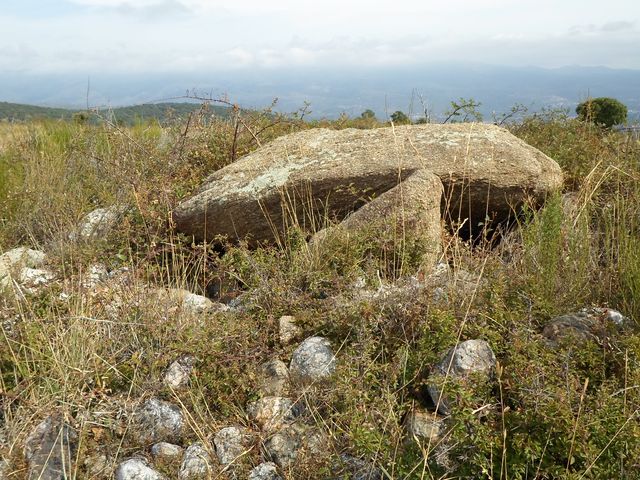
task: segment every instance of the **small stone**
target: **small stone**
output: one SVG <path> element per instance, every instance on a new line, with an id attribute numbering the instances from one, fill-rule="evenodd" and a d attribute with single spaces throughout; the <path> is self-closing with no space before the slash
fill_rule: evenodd
<path id="1" fill-rule="evenodd" d="M 234 426 L 221 429 L 214 437 L 214 442 L 218 459 L 222 465 L 228 465 L 235 461 L 247 451 L 248 447 L 252 440 L 251 436 L 247 429 Z"/>
<path id="2" fill-rule="evenodd" d="M 151 448 L 151 454 L 156 460 L 172 461 L 181 457 L 185 449 L 177 445 L 165 442 L 160 442 L 155 444 Z"/>
<path id="3" fill-rule="evenodd" d="M 132 458 L 126 460 L 119 465 L 116 470 L 115 475 L 115 480 L 166 480 L 166 477 L 149 466 L 146 460 L 141 458 Z"/>
<path id="4" fill-rule="evenodd" d="M 25 442 L 24 454 L 29 467 L 28 480 L 57 480 L 67 477 L 71 478 L 74 467 L 75 455 L 77 448 L 77 432 L 58 415 L 51 415 L 39 424 L 31 433 Z"/>
<path id="5" fill-rule="evenodd" d="M 264 442 L 264 450 L 267 458 L 282 468 L 288 467 L 296 460 L 301 443 L 299 434 L 295 431 L 291 429 L 286 429 L 276 433 Z"/>
<path id="6" fill-rule="evenodd" d="M 4 289 L 10 286 L 12 277 L 18 281 L 18 283 L 22 283 L 22 277 L 27 280 L 33 276 L 32 270 L 36 270 L 44 264 L 46 257 L 44 252 L 23 247 L 19 247 L 6 252 L 0 256 L 0 290 Z M 44 269 L 39 271 L 45 272 L 49 275 L 52 275 Z"/>
<path id="7" fill-rule="evenodd" d="M 163 379 L 163 383 L 168 387 L 175 389 L 186 387 L 189 383 L 191 373 L 195 363 L 195 358 L 191 356 L 183 356 L 170 364 L 165 373 Z"/>
<path id="8" fill-rule="evenodd" d="M 290 364 L 290 374 L 293 381 L 300 384 L 307 385 L 326 380 L 335 372 L 336 366 L 335 356 L 330 346 L 330 342 L 326 339 L 322 337 L 310 337 L 303 341 L 294 352 Z"/>
<path id="9" fill-rule="evenodd" d="M 279 333 L 280 343 L 284 346 L 288 345 L 298 338 L 301 333 L 300 327 L 296 325 L 295 321 L 295 317 L 291 316 L 282 316 L 279 320 Z"/>
<path id="10" fill-rule="evenodd" d="M 100 239 L 108 236 L 117 225 L 126 211 L 126 207 L 119 205 L 106 208 L 99 208 L 92 211 L 86 215 L 78 225 L 77 229 L 69 235 L 69 239 L 73 241 L 79 240 Z"/>
<path id="11" fill-rule="evenodd" d="M 323 433 L 300 424 L 291 424 L 272 435 L 264 442 L 263 447 L 266 460 L 270 460 L 274 462 L 279 466 L 283 468 L 289 467 L 301 454 L 316 459 L 323 454 L 331 450 L 329 439 Z"/>
<path id="12" fill-rule="evenodd" d="M 282 480 L 282 477 L 277 473 L 277 467 L 274 463 L 270 462 L 264 462 L 257 466 L 252 469 L 249 475 L 248 480 Z"/>
<path id="13" fill-rule="evenodd" d="M 606 337 L 612 328 L 618 328 L 628 323 L 628 319 L 619 312 L 615 310 L 604 308 L 595 307 L 593 308 L 585 308 L 576 313 L 572 313 L 556 317 L 549 322 L 543 329 L 542 335 L 553 344 L 562 338 L 572 337 L 580 341 L 593 340 Z"/>
<path id="14" fill-rule="evenodd" d="M 409 439 L 427 443 L 435 444 L 440 439 L 443 428 L 443 420 L 434 413 L 417 408 L 409 413 L 405 421 L 405 426 L 407 433 Z"/>
<path id="15" fill-rule="evenodd" d="M 134 423 L 135 427 L 132 430 L 138 442 L 142 444 L 151 444 L 164 441 L 167 442 L 176 442 L 181 436 L 184 422 L 182 413 L 177 406 L 168 402 L 155 398 L 151 398 L 144 403 L 134 414 Z"/>
<path id="16" fill-rule="evenodd" d="M 46 285 L 55 279 L 55 275 L 48 270 L 25 267 L 20 272 L 18 279 L 20 285 L 28 289 L 35 289 Z"/>
<path id="17" fill-rule="evenodd" d="M 150 295 L 164 304 L 175 304 L 187 312 L 194 315 L 200 315 L 208 313 L 214 313 L 228 311 L 229 307 L 223 304 L 212 301 L 206 297 L 201 295 L 195 294 L 184 289 L 173 288 L 163 289 L 156 288 L 149 291 Z"/>
<path id="18" fill-rule="evenodd" d="M 84 288 L 88 289 L 92 289 L 96 288 L 99 284 L 103 282 L 109 278 L 109 273 L 104 265 L 97 264 L 91 266 L 88 271 L 84 275 L 81 283 Z"/>
<path id="19" fill-rule="evenodd" d="M 365 460 L 346 454 L 341 454 L 338 462 L 336 462 L 334 475 L 341 479 L 346 477 L 350 480 L 382 480 L 383 478 L 382 472 L 372 464 Z"/>
<path id="20" fill-rule="evenodd" d="M 109 460 L 107 456 L 103 453 L 98 453 L 88 457 L 84 460 L 84 464 L 87 472 L 92 476 L 98 476 L 107 470 L 109 466 Z"/>
<path id="21" fill-rule="evenodd" d="M 187 448 L 179 471 L 178 478 L 180 480 L 203 480 L 211 477 L 212 469 L 212 461 L 210 455 L 201 443 L 195 443 Z"/>
<path id="22" fill-rule="evenodd" d="M 467 340 L 451 348 L 440 362 L 433 368 L 432 375 L 440 377 L 449 377 L 453 379 L 464 379 L 472 375 L 476 376 L 480 375 L 485 377 L 487 381 L 492 377 L 495 370 L 496 362 L 495 356 L 491 348 L 487 342 L 483 340 Z M 442 393 L 442 389 L 433 383 L 428 385 L 429 393 L 434 403 L 440 412 L 444 414 L 449 414 L 450 401 Z"/>
<path id="23" fill-rule="evenodd" d="M 285 363 L 279 360 L 272 360 L 261 365 L 261 385 L 259 390 L 262 395 L 267 396 L 282 396 L 288 392 L 290 381 L 288 368 Z"/>
<path id="24" fill-rule="evenodd" d="M 265 397 L 258 400 L 247 405 L 247 411 L 251 420 L 255 421 L 260 428 L 266 431 L 272 431 L 280 428 L 287 423 L 293 422 L 299 413 L 297 407 L 291 399 L 283 397 L 271 396 L 273 397 Z"/>

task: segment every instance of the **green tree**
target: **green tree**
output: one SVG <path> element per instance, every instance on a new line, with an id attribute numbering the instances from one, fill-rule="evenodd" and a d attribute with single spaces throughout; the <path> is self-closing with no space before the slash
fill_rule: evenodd
<path id="1" fill-rule="evenodd" d="M 412 123 L 410 119 L 404 112 L 400 111 L 395 111 L 391 116 L 391 121 L 396 125 L 403 125 L 410 124 Z"/>
<path id="2" fill-rule="evenodd" d="M 589 99 L 579 104 L 575 110 L 581 120 L 592 122 L 596 124 L 604 126 L 606 128 L 610 128 L 614 125 L 625 123 L 627 119 L 628 110 L 626 106 L 616 99 L 607 97 L 598 97 L 600 98 Z"/>
<path id="3" fill-rule="evenodd" d="M 369 119 L 374 120 L 376 119 L 376 115 L 374 111 L 370 109 L 366 109 L 368 110 L 363 111 L 361 115 L 361 118 L 364 119 Z"/>

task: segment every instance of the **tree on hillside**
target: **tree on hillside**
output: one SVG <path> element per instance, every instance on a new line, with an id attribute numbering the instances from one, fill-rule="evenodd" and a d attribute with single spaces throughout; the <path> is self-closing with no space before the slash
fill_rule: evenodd
<path id="1" fill-rule="evenodd" d="M 616 99 L 607 97 L 598 97 L 600 98 L 589 99 L 579 104 L 575 110 L 581 120 L 592 122 L 596 124 L 604 126 L 606 128 L 610 128 L 614 125 L 625 123 L 627 119 L 628 110 L 626 106 Z"/>
<path id="2" fill-rule="evenodd" d="M 404 112 L 400 111 L 395 111 L 391 116 L 391 121 L 396 125 L 402 125 L 411 124 L 411 120 L 410 119 Z"/>
<path id="3" fill-rule="evenodd" d="M 363 111 L 361 115 L 361 118 L 364 119 L 370 119 L 374 120 L 376 119 L 376 115 L 374 111 L 370 109 L 366 109 L 368 110 Z"/>

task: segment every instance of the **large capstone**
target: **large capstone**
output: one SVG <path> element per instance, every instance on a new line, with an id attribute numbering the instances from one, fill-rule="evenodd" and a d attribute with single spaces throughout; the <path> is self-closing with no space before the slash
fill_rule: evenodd
<path id="1" fill-rule="evenodd" d="M 559 190 L 562 185 L 562 172 L 556 162 L 504 129 L 493 125 L 463 123 L 459 124 L 426 124 L 367 130 L 353 129 L 336 130 L 312 129 L 281 137 L 239 160 L 213 173 L 194 196 L 182 202 L 173 213 L 178 230 L 201 240 L 223 235 L 233 240 L 248 238 L 256 242 L 273 242 L 294 220 L 304 227 L 317 227 L 318 219 L 345 220 L 355 211 L 352 223 L 361 225 L 384 214 L 388 227 L 403 226 L 405 232 L 422 233 L 425 237 L 436 241 L 437 222 L 441 212 L 445 220 L 463 223 L 473 229 L 482 228 L 488 218 L 499 221 L 509 218 L 515 209 L 529 201 L 542 202 L 548 193 Z"/>

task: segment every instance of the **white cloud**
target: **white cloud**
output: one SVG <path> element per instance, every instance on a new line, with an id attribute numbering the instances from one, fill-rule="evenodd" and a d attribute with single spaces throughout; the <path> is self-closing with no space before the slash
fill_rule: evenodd
<path id="1" fill-rule="evenodd" d="M 610 0 L 606 3 L 593 0 L 450 0 L 400 0 L 374 3 L 369 0 L 272 0 L 93 0 L 65 0 L 77 6 L 71 12 L 51 18 L 41 18 L 0 14 L 0 70 L 65 71 L 86 71 L 99 69 L 113 71 L 169 71 L 326 66 L 374 66 L 413 64 L 437 61 L 472 61 L 505 64 L 528 64 L 554 66 L 566 63 L 640 68 L 640 57 L 632 52 L 640 42 L 640 4 L 633 0 Z"/>

